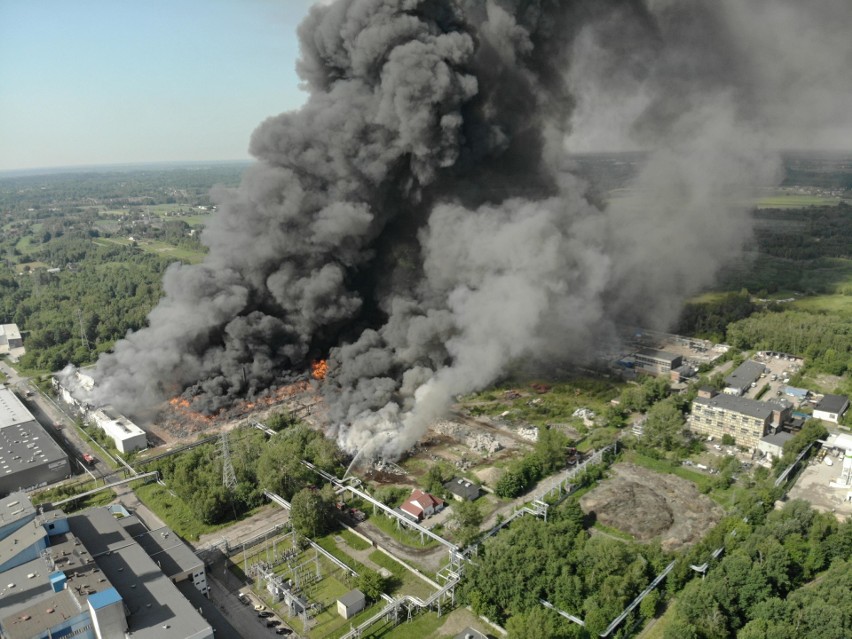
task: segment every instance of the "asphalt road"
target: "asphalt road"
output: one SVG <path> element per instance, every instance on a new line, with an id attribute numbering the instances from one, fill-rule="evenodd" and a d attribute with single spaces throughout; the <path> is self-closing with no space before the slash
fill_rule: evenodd
<path id="1" fill-rule="evenodd" d="M 224 563 L 220 561 L 215 563 L 211 566 L 207 576 L 210 588 L 209 592 L 211 600 L 222 613 L 230 625 L 239 630 L 239 637 L 246 639 L 270 639 L 277 636 L 273 629 L 266 628 L 264 620 L 259 619 L 252 605 L 245 605 L 240 603 L 236 595 L 241 589 L 249 593 L 249 588 L 243 586 L 235 576 L 226 568 Z M 249 595 L 253 605 L 261 601 Z M 288 636 L 294 639 L 298 639 L 298 635 L 294 633 Z M 274 617 L 281 620 L 286 623 L 286 617 Z"/>

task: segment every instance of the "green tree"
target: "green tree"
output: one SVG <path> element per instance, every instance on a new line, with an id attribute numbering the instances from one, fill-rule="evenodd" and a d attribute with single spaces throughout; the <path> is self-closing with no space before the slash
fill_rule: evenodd
<path id="1" fill-rule="evenodd" d="M 685 446 L 684 429 L 685 421 L 683 415 L 677 408 L 674 402 L 670 398 L 653 405 L 648 412 L 647 420 L 645 424 L 642 440 L 643 445 L 661 450 L 670 451 Z"/>
<path id="2" fill-rule="evenodd" d="M 482 511 L 478 503 L 474 501 L 464 501 L 460 502 L 454 502 L 452 506 L 453 512 L 452 519 L 458 527 L 458 538 L 461 546 L 466 546 L 473 542 L 479 533 L 479 528 L 484 519 Z"/>
<path id="3" fill-rule="evenodd" d="M 655 589 L 650 592 L 642 601 L 639 608 L 641 616 L 645 619 L 650 619 L 656 616 L 661 599 L 659 591 Z"/>
<path id="4" fill-rule="evenodd" d="M 385 590 L 386 586 L 385 579 L 377 572 L 366 567 L 358 576 L 355 583 L 356 588 L 363 592 L 367 599 L 373 601 L 377 601 Z"/>
<path id="5" fill-rule="evenodd" d="M 546 609 L 540 606 L 532 608 L 527 612 L 511 616 L 506 625 L 507 639 L 567 639 L 578 635 L 570 631 L 555 612 Z"/>
<path id="6" fill-rule="evenodd" d="M 310 538 L 315 538 L 324 534 L 330 530 L 334 521 L 333 511 L 334 513 L 333 500 L 314 489 L 305 488 L 301 490 L 294 495 L 291 502 L 290 519 L 294 529 L 301 535 Z"/>

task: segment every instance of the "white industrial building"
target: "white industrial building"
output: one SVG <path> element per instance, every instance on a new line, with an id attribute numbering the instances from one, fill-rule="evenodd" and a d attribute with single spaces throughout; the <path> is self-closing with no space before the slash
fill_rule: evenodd
<path id="1" fill-rule="evenodd" d="M 109 407 L 105 407 L 89 412 L 86 418 L 104 431 L 113 441 L 117 450 L 125 454 L 137 450 L 144 450 L 147 446 L 147 437 L 145 431 L 125 417 Z"/>
<path id="2" fill-rule="evenodd" d="M 87 403 L 85 398 L 90 397 L 95 385 L 94 379 L 89 375 L 77 369 L 72 370 L 66 369 L 63 374 L 53 379 L 53 385 L 59 396 L 70 406 L 76 409 L 87 423 L 93 423 L 103 430 L 113 441 L 117 450 L 125 454 L 133 451 L 147 449 L 147 436 L 144 430 L 109 405 L 96 408 Z"/>
<path id="3" fill-rule="evenodd" d="M 16 360 L 26 353 L 24 348 L 20 331 L 16 324 L 0 324 L 0 355 L 8 355 L 14 360 Z"/>

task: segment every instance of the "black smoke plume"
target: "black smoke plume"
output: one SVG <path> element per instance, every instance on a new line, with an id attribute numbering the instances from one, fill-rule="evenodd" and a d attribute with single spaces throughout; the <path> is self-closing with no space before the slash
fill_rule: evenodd
<path id="1" fill-rule="evenodd" d="M 200 410 L 213 411 L 303 374 L 312 360 L 330 353 L 330 374 L 322 388 L 330 406 L 332 432 L 347 449 L 393 457 L 411 445 L 456 395 L 489 385 L 512 361 L 584 358 L 618 321 L 663 327 L 674 319 L 683 297 L 710 283 L 718 267 L 738 252 L 750 233 L 744 210 L 751 186 L 771 183 L 776 169 L 767 134 L 787 117 L 774 101 L 798 82 L 798 74 L 781 83 L 761 78 L 772 41 L 746 27 L 776 10 L 768 3 L 636 0 L 341 0 L 313 8 L 299 29 L 302 54 L 297 68 L 310 94 L 303 108 L 267 119 L 252 135 L 250 150 L 259 161 L 247 171 L 239 189 L 216 192 L 219 210 L 201 236 L 210 253 L 200 266 L 171 265 L 164 278 L 165 297 L 149 316 L 149 327 L 129 336 L 98 362 L 99 397 L 132 414 L 181 391 Z M 651 152 L 628 198 L 594 206 L 583 183 L 571 176 L 564 142 L 611 126 Z M 848 60 L 849 42 L 838 39 L 831 46 Z M 801 11 L 791 1 L 773 3 L 791 13 Z M 842 13 L 840 0 L 823 4 Z"/>

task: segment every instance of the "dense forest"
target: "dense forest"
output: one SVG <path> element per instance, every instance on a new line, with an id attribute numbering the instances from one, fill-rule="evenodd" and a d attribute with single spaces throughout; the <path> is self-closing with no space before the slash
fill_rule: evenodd
<path id="1" fill-rule="evenodd" d="M 852 522 L 838 523 L 833 513 L 817 514 L 803 501 L 793 501 L 778 511 L 771 511 L 763 519 L 738 522 L 726 536 L 727 553 L 718 565 L 713 567 L 703 580 L 692 580 L 677 598 L 675 620 L 666 630 L 665 639 L 723 639 L 731 636 L 740 639 L 835 639 L 852 635 L 852 577 L 848 559 L 852 550 Z M 737 532 L 738 542 L 732 542 L 733 530 Z"/>
<path id="2" fill-rule="evenodd" d="M 316 475 L 299 461 L 305 459 L 328 472 L 337 473 L 342 470 L 340 452 L 334 444 L 320 433 L 300 424 L 293 425 L 285 419 L 277 418 L 271 426 L 284 426 L 284 430 L 270 441 L 262 431 L 246 428 L 229 433 L 229 446 L 237 484 L 233 492 L 224 487 L 221 449 L 215 444 L 206 444 L 156 462 L 152 467 L 160 470 L 169 487 L 189 506 L 195 516 L 206 524 L 215 524 L 235 519 L 251 509 L 264 503 L 263 490 L 268 489 L 290 500 L 300 491 L 316 481 Z"/>
<path id="3" fill-rule="evenodd" d="M 25 368 L 56 371 L 68 363 L 81 364 L 93 362 L 100 352 L 107 350 L 130 330 L 137 330 L 144 325 L 146 315 L 160 298 L 162 275 L 170 261 L 132 246 L 101 246 L 86 238 L 64 235 L 43 248 L 37 256 L 47 263 L 61 265 L 60 272 L 38 271 L 29 275 L 0 274 L 0 322 L 15 322 L 23 331 L 27 352 L 21 363 Z"/>
<path id="4" fill-rule="evenodd" d="M 804 356 L 808 361 L 809 368 L 834 375 L 840 375 L 852 369 L 852 323 L 846 317 L 796 311 L 764 312 L 733 323 L 727 329 L 727 339 L 732 346 L 742 349 L 751 348 L 780 351 Z"/>

